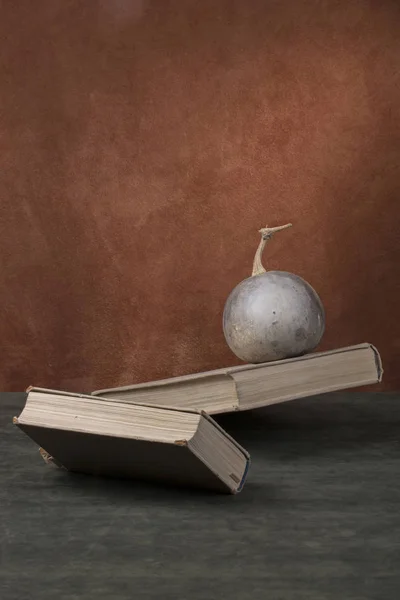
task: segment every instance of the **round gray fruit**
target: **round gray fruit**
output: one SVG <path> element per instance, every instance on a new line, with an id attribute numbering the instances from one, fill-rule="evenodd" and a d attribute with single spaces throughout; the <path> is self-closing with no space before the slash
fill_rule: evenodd
<path id="1" fill-rule="evenodd" d="M 235 355 L 242 360 L 249 363 L 258 363 L 298 356 L 309 352 L 317 347 L 324 333 L 325 327 L 325 313 L 320 298 L 312 287 L 300 277 L 291 273 L 280 271 L 270 271 L 247 278 L 236 286 L 227 299 L 223 315 L 223 329 L 226 341 Z"/>
<path id="2" fill-rule="evenodd" d="M 242 360 L 249 363 L 259 363 L 299 356 L 312 351 L 317 347 L 325 331 L 325 311 L 319 296 L 310 284 L 297 275 L 282 271 L 266 271 L 261 262 L 262 254 L 267 241 L 278 231 L 288 228 L 291 224 L 272 228 L 266 227 L 260 230 L 261 239 L 254 258 L 252 276 L 244 280 L 233 289 L 226 302 L 223 315 L 223 331 L 228 345 L 235 355 Z"/>

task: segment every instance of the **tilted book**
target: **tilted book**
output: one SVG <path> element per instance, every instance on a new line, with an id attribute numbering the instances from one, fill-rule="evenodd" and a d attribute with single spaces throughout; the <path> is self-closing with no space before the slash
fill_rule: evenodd
<path id="1" fill-rule="evenodd" d="M 317 352 L 294 358 L 259 364 L 249 364 L 127 386 L 94 391 L 91 395 L 112 401 L 118 401 L 153 404 L 203 410 L 210 414 L 215 414 L 253 409 L 299 398 L 381 382 L 383 372 L 381 359 L 378 351 L 372 344 L 364 343 L 356 345 L 323 352 Z"/>
<path id="2" fill-rule="evenodd" d="M 96 475 L 164 482 L 170 484 L 194 487 L 234 494 L 240 492 L 246 480 L 250 459 L 249 454 L 208 415 L 196 410 L 181 410 L 159 406 L 109 401 L 90 396 L 30 387 L 22 413 L 13 422 L 40 447 L 41 454 L 45 461 L 70 471 Z"/>

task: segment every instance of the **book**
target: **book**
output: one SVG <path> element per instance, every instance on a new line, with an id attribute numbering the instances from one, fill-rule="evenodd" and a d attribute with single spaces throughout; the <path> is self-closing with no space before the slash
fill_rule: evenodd
<path id="1" fill-rule="evenodd" d="M 372 344 L 365 343 L 323 352 L 315 352 L 294 358 L 259 364 L 248 364 L 133 385 L 99 390 L 92 392 L 93 396 L 113 401 L 133 402 L 202 410 L 211 415 L 237 411 L 249 410 L 299 398 L 381 382 L 383 372 L 381 359 L 378 351 Z"/>
<path id="2" fill-rule="evenodd" d="M 27 398 L 21 414 L 13 419 L 14 424 L 40 447 L 40 453 L 45 462 L 72 472 L 164 483 L 212 490 L 218 492 L 235 494 L 241 491 L 246 479 L 250 462 L 250 455 L 206 413 L 194 410 L 181 410 L 159 406 L 108 401 L 91 396 L 38 388 L 28 388 Z"/>

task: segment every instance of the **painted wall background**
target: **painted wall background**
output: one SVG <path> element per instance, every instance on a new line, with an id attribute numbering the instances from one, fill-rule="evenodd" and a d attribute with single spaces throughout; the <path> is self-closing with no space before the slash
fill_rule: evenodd
<path id="1" fill-rule="evenodd" d="M 82 392 L 238 363 L 224 342 L 220 319 L 229 290 L 250 273 L 259 227 L 292 221 L 295 227 L 274 237 L 265 256 L 265 266 L 293 271 L 306 278 L 318 291 L 327 309 L 327 329 L 321 350 L 366 341 L 376 344 L 384 358 L 385 376 L 381 389 L 400 389 L 399 265 L 400 227 L 400 5 L 395 0 L 348 0 L 92 0 L 45 0 L 1 4 L 0 35 L 1 86 L 0 219 L 0 327 L 1 331 L 0 390 L 22 390 L 31 384 Z"/>

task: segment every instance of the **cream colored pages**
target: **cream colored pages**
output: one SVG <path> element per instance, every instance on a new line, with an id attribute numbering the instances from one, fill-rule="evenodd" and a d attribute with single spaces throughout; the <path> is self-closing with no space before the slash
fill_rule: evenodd
<path id="1" fill-rule="evenodd" d="M 241 409 L 251 409 L 289 400 L 365 385 L 377 383 L 382 378 L 382 370 L 377 362 L 376 351 L 369 344 L 352 350 L 335 353 L 327 355 L 321 354 L 313 360 L 276 364 L 274 368 L 267 366 L 254 370 L 242 370 L 231 374 L 235 381 Z"/>
<path id="2" fill-rule="evenodd" d="M 116 388 L 112 388 L 96 391 L 93 395 L 124 402 L 152 403 L 170 406 L 201 409 L 211 414 L 244 410 L 275 403 L 336 390 L 375 383 L 382 379 L 382 365 L 378 351 L 371 344 L 365 343 L 325 352 L 318 352 L 295 358 L 255 365 L 243 365 L 196 374 Z"/>
<path id="3" fill-rule="evenodd" d="M 168 383 L 145 385 L 140 385 L 130 388 L 103 391 L 94 393 L 94 395 L 126 402 L 133 401 L 138 403 L 157 404 L 165 406 L 172 406 L 203 410 L 211 414 L 217 412 L 232 412 L 239 409 L 239 405 L 234 380 L 229 374 L 223 373 L 209 375 L 205 377 L 195 377 L 183 380 L 178 379 L 170 379 Z"/>
<path id="4" fill-rule="evenodd" d="M 77 396 L 50 393 L 43 391 L 31 391 L 28 395 L 27 402 L 18 420 L 19 425 L 27 425 L 101 435 L 116 436 L 125 438 L 151 441 L 155 439 L 160 442 L 171 443 L 181 439 L 190 439 L 196 431 L 201 417 L 200 413 L 183 411 L 169 411 L 164 409 L 142 405 L 118 403 L 106 400 L 102 402 L 93 397 Z"/>

